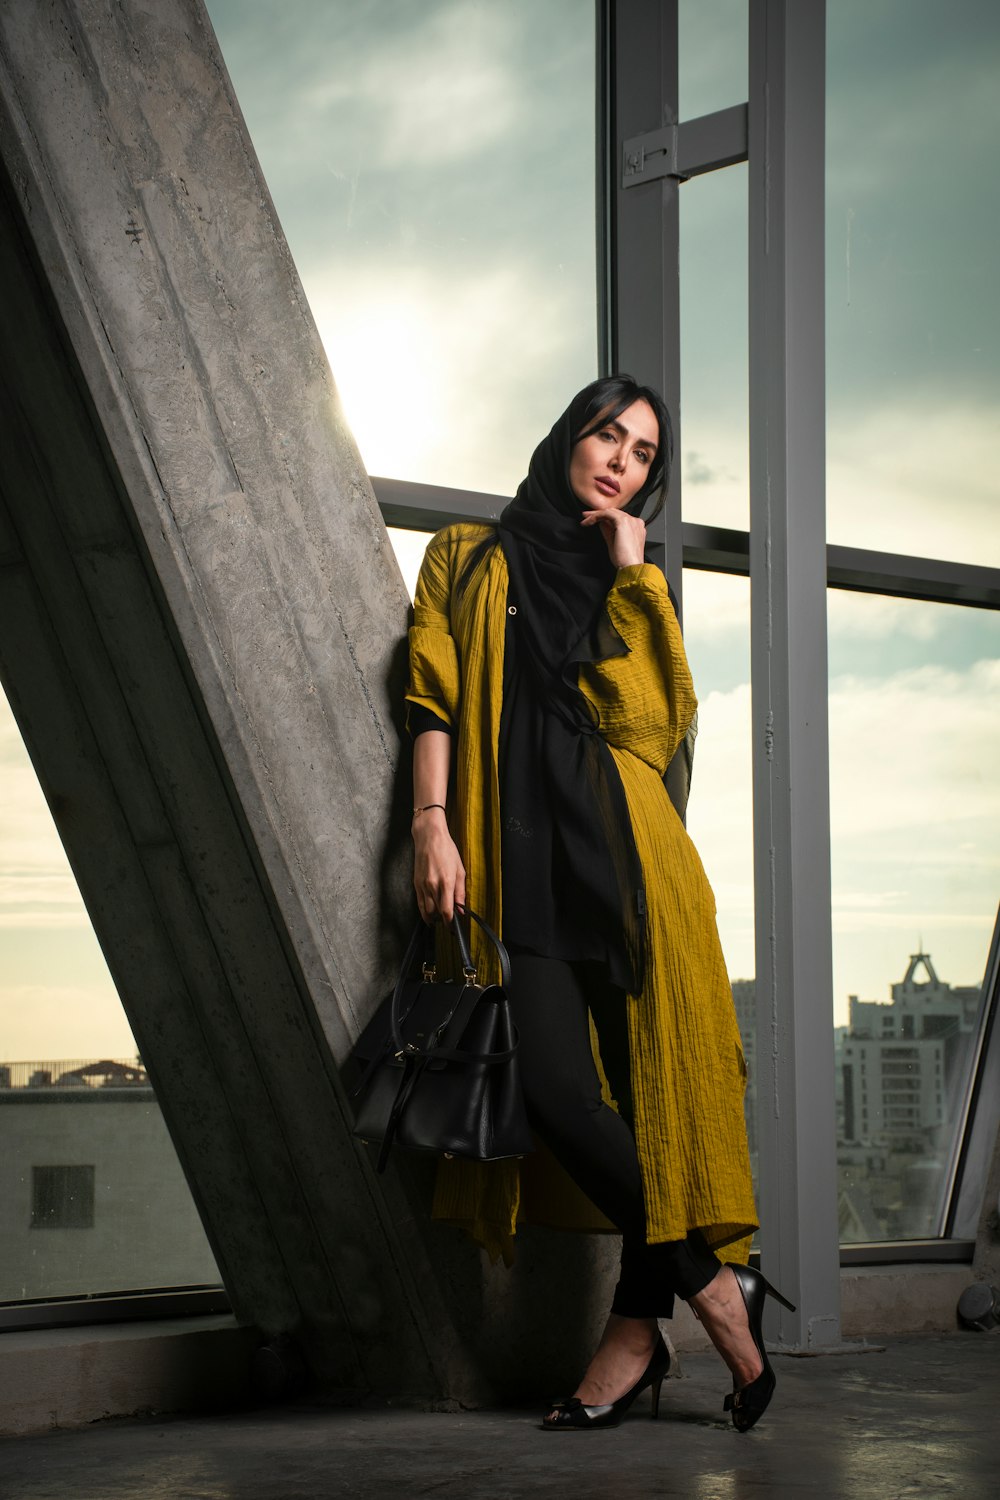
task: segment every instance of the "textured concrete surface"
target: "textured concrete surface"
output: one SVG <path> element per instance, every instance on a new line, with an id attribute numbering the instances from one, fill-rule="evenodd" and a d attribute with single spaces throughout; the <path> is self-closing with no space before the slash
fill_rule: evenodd
<path id="1" fill-rule="evenodd" d="M 111 1423 L 0 1443 L 0 1495 L 14 1500 L 279 1500 L 426 1495 L 491 1500 L 573 1496 L 575 1500 L 630 1500 L 661 1495 L 703 1500 L 806 1495 L 848 1500 L 962 1496 L 967 1500 L 996 1495 L 996 1410 L 1000 1387 L 1000 1331 L 903 1340 L 815 1358 L 774 1357 L 779 1390 L 764 1420 L 750 1434 L 737 1434 L 720 1411 L 726 1377 L 713 1355 L 685 1355 L 682 1377 L 666 1383 L 659 1422 L 649 1422 L 645 1396 L 620 1428 L 603 1432 L 556 1434 L 540 1431 L 535 1410 L 429 1413 L 395 1409 L 333 1409 L 307 1403 L 227 1417 Z"/>
<path id="2" fill-rule="evenodd" d="M 165 1412 L 213 1410 L 246 1399 L 251 1387 L 251 1363 L 262 1338 L 256 1329 L 238 1327 L 232 1316 L 178 1318 L 166 1321 L 25 1331 L 5 1331 L 0 1337 L 0 1434 L 19 1435 L 60 1427 L 80 1426 L 108 1417 L 152 1410 Z M 0 1496 L 4 1469 L 0 1466 Z"/>

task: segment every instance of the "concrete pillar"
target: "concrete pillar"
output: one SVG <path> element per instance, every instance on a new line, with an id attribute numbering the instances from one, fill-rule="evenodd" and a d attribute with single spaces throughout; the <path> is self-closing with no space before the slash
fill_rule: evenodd
<path id="1" fill-rule="evenodd" d="M 316 1369 L 343 1387 L 470 1400 L 518 1381 L 522 1329 L 532 1340 L 532 1373 L 544 1380 L 578 1356 L 563 1344 L 552 1295 L 564 1290 L 581 1348 L 594 1329 L 578 1297 L 608 1253 L 593 1243 L 538 1245 L 511 1281 L 482 1266 L 471 1246 L 427 1221 L 428 1172 L 415 1166 L 377 1179 L 352 1135 L 339 1067 L 388 975 L 405 904 L 406 779 L 397 775 L 406 601 L 396 563 L 200 0 L 6 0 L 0 15 L 0 305 L 4 351 L 0 361 L 0 668 L 240 1318 L 270 1333 L 295 1331 Z M 564 1275 L 535 1276 L 560 1249 Z"/>

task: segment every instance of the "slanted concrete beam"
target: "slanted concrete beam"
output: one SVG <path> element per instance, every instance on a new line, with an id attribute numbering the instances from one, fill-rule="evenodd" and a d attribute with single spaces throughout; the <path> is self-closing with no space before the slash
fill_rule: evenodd
<path id="1" fill-rule="evenodd" d="M 520 1328 L 546 1328 L 555 1278 L 528 1283 L 532 1265 L 560 1255 L 563 1287 L 591 1282 L 596 1246 L 540 1251 L 512 1282 L 500 1282 L 467 1244 L 427 1223 L 427 1172 L 416 1168 L 377 1179 L 355 1141 L 338 1069 L 400 951 L 384 934 L 406 909 L 405 818 L 392 819 L 393 797 L 408 798 L 397 764 L 406 598 L 390 546 L 202 5 L 196 0 L 7 0 L 0 12 L 0 314 L 4 347 L 0 363 L 0 668 L 240 1318 L 269 1332 L 296 1331 L 316 1369 L 342 1386 L 471 1400 L 517 1374 Z M 554 1334 L 549 1347 L 535 1339 L 534 1375 L 576 1353 Z M 594 1331 L 576 1309 L 580 1342 Z"/>

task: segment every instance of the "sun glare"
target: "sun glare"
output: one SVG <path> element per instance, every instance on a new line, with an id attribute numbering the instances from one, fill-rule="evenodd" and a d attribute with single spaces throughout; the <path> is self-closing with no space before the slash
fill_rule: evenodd
<path id="1" fill-rule="evenodd" d="M 369 474 L 412 477 L 432 471 L 434 453 L 439 440 L 440 424 L 427 422 L 427 390 L 440 391 L 447 379 L 439 358 L 438 341 L 427 309 L 412 301 L 385 302 L 376 310 L 341 318 L 331 315 L 319 321 L 319 329 L 337 383 L 346 416 Z M 435 401 L 435 410 L 440 417 L 440 403 Z"/>

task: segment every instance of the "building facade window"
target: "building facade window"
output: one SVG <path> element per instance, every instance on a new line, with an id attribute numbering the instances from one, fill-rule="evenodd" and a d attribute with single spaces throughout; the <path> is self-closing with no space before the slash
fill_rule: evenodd
<path id="1" fill-rule="evenodd" d="M 94 1225 L 94 1198 L 95 1170 L 93 1165 L 47 1165 L 31 1167 L 31 1229 L 91 1229 Z"/>

